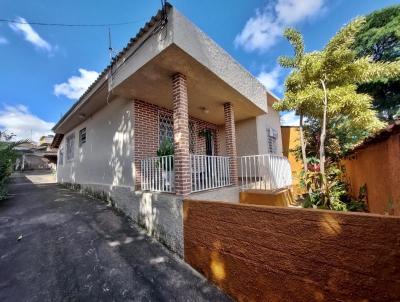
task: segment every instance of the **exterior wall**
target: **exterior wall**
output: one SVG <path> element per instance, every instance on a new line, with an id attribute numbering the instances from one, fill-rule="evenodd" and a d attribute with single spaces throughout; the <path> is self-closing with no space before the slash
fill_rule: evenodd
<path id="1" fill-rule="evenodd" d="M 281 126 L 282 140 L 282 145 L 283 155 L 288 158 L 291 167 L 292 173 L 293 184 L 294 194 L 297 195 L 305 193 L 303 189 L 301 189 L 299 184 L 300 182 L 301 173 L 303 165 L 301 161 L 299 161 L 291 150 L 296 149 L 300 144 L 300 134 L 298 126 Z"/>
<path id="2" fill-rule="evenodd" d="M 268 207 L 223 203 L 190 201 L 184 200 L 184 251 L 185 261 L 219 286 L 236 300 L 242 301 L 400 301 L 400 288 L 398 284 L 400 277 L 399 246 L 400 218 L 357 213 L 347 213 L 319 210 Z"/>
<path id="3" fill-rule="evenodd" d="M 133 131 L 131 119 L 132 102 L 124 99 L 116 99 L 97 113 L 90 117 L 65 135 L 59 149 L 63 148 L 64 152 L 64 161 L 63 165 L 58 165 L 57 172 L 57 178 L 58 182 L 63 183 L 93 184 L 132 187 L 134 183 L 134 165 L 132 159 L 133 150 L 132 146 L 133 136 Z M 74 156 L 73 160 L 67 160 L 66 151 L 66 139 L 71 133 L 75 133 Z M 79 130 L 86 127 L 86 143 L 79 147 Z"/>
<path id="4" fill-rule="evenodd" d="M 345 168 L 346 175 L 346 179 L 350 186 L 350 192 L 353 197 L 357 197 L 362 186 L 366 185 L 368 208 L 371 213 L 400 215 L 400 133 L 391 136 L 387 139 L 378 143 L 369 145 L 350 156 L 342 162 Z"/>
<path id="5" fill-rule="evenodd" d="M 280 120 L 279 113 L 275 111 L 272 107 L 268 106 L 268 114 L 258 116 L 258 117 L 236 122 L 237 150 L 239 156 L 261 154 L 268 154 L 268 142 L 267 129 L 272 128 L 276 130 L 278 134 L 277 143 L 277 155 L 282 155 L 282 135 L 280 125 Z"/>
<path id="6" fill-rule="evenodd" d="M 252 75 L 238 63 L 223 49 L 192 23 L 187 18 L 181 14 L 173 7 L 169 19 L 172 25 L 172 30 L 173 42 L 207 68 L 244 96 L 250 100 L 265 112 L 269 111 L 266 105 L 266 88 Z"/>
<path id="7" fill-rule="evenodd" d="M 258 146 L 257 133 L 257 123 L 256 118 L 251 118 L 253 119 L 249 119 L 242 121 L 236 122 L 236 131 L 237 153 L 238 156 L 258 154 L 258 150 L 259 150 Z"/>
<path id="8" fill-rule="evenodd" d="M 156 156 L 156 152 L 159 145 L 159 129 L 158 124 L 159 118 L 159 114 L 166 114 L 172 117 L 173 111 L 139 100 L 134 100 L 134 113 L 135 135 L 135 154 L 134 159 L 136 167 L 137 178 L 136 184 L 140 185 L 140 161 L 143 159 Z M 190 121 L 194 123 L 195 127 L 195 154 L 206 154 L 206 145 L 204 136 L 199 135 L 199 132 L 206 129 L 210 129 L 214 130 L 216 134 L 214 143 L 216 155 L 219 155 L 218 145 L 219 146 L 218 141 L 220 137 L 218 127 L 214 124 L 209 123 L 201 120 L 195 119 L 190 117 Z"/>
<path id="9" fill-rule="evenodd" d="M 272 107 L 268 105 L 268 114 L 259 116 L 256 118 L 257 126 L 258 154 L 264 154 L 268 153 L 268 145 L 267 128 L 271 128 L 277 131 L 278 135 L 277 140 L 277 155 L 282 155 L 282 139 L 280 119 L 279 113 L 272 108 Z"/>
<path id="10" fill-rule="evenodd" d="M 80 189 L 84 194 L 93 196 L 107 201 L 119 210 L 132 219 L 135 223 L 144 228 L 147 234 L 155 238 L 181 257 L 183 257 L 183 222 L 182 199 L 176 196 L 171 194 L 153 193 L 136 191 L 129 187 L 92 184 L 80 184 Z"/>

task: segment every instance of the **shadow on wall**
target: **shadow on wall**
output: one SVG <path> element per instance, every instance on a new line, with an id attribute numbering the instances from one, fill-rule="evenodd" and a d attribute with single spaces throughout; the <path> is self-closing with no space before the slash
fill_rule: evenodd
<path id="1" fill-rule="evenodd" d="M 68 161 L 65 157 L 64 165 L 58 167 L 59 182 L 86 184 L 94 184 L 107 185 L 110 189 L 114 186 L 133 186 L 134 170 L 131 141 L 133 134 L 130 109 L 131 101 L 120 99 L 116 99 L 100 111 L 75 128 L 75 159 Z M 87 129 L 87 141 L 79 146 L 79 130 L 86 127 Z M 71 133 L 67 133 L 66 137 Z"/>
<path id="2" fill-rule="evenodd" d="M 400 218 L 356 213 L 341 213 L 316 210 L 254 206 L 211 202 L 184 201 L 184 226 L 185 260 L 193 267 L 215 283 L 238 301 L 328 301 L 339 300 L 366 301 L 373 297 L 377 301 L 396 301 L 400 299 L 400 289 L 398 285 L 400 278 L 399 248 Z"/>

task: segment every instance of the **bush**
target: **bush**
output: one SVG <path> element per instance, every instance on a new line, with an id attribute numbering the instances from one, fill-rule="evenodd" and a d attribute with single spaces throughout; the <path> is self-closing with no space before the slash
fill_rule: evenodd
<path id="1" fill-rule="evenodd" d="M 17 142 L 0 142 L 0 200 L 4 200 L 7 196 L 7 191 L 6 186 L 8 182 L 10 176 L 13 170 L 13 166 L 16 159 L 17 155 L 15 151 L 15 147 L 27 141 L 19 141 Z"/>

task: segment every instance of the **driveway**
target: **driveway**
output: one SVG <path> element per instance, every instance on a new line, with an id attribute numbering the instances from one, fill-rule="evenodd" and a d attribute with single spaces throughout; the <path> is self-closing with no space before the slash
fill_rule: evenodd
<path id="1" fill-rule="evenodd" d="M 9 186 L 12 197 L 5 201 L 0 201 L 0 301 L 163 301 L 231 301 L 224 294 L 157 242 L 148 237 L 125 217 L 110 209 L 102 202 L 86 198 L 77 193 L 54 184 L 52 178 L 39 173 L 31 173 L 27 175 L 16 175 Z M 21 234 L 23 239 L 17 240 Z"/>

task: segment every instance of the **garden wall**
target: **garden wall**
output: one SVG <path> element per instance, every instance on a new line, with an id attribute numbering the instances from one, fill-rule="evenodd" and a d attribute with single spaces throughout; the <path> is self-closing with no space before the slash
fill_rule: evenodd
<path id="1" fill-rule="evenodd" d="M 367 192 L 367 197 L 368 209 L 371 213 L 397 215 L 400 215 L 400 133 L 392 135 L 386 139 L 377 143 L 367 145 L 363 148 L 358 150 L 348 157 L 343 162 L 346 173 L 346 180 L 350 186 L 350 192 L 353 197 L 357 198 L 360 188 L 365 185 Z"/>
<path id="2" fill-rule="evenodd" d="M 400 217 L 395 217 L 356 213 L 349 213 L 307 209 L 268 207 L 227 203 L 184 200 L 184 258 L 189 264 L 215 283 L 231 296 L 240 301 L 400 301 Z"/>

